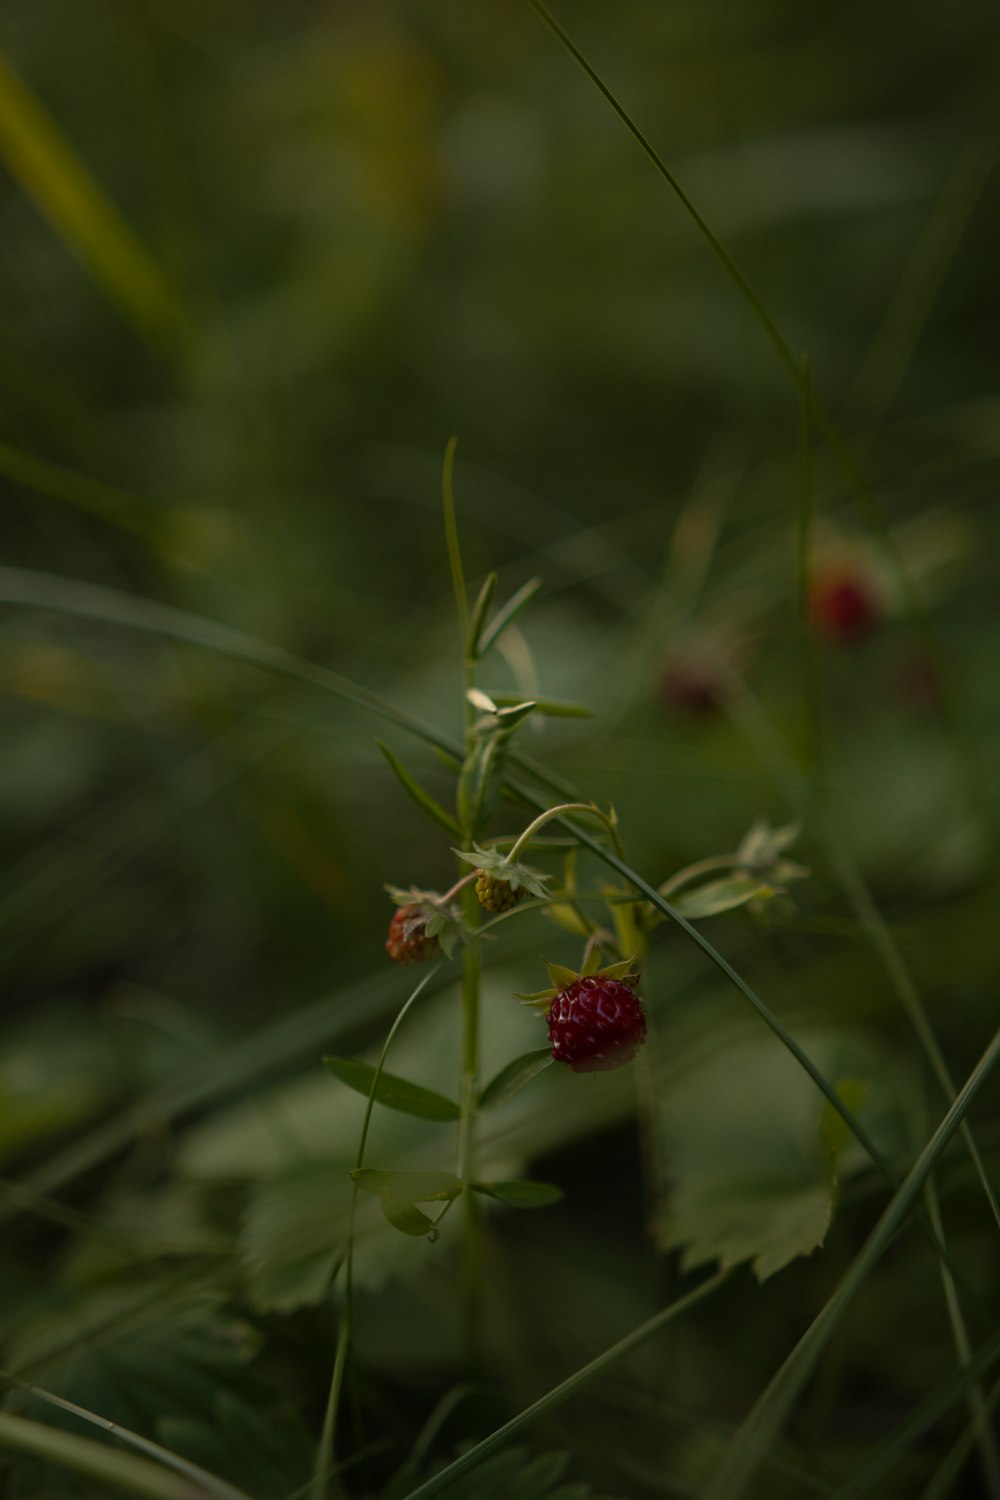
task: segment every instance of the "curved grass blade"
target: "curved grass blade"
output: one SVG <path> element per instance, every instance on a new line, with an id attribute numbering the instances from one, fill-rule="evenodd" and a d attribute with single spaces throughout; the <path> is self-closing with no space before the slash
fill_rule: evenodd
<path id="1" fill-rule="evenodd" d="M 0 1371 L 0 1376 L 40 1400 L 99 1428 L 123 1443 L 145 1453 L 167 1467 L 198 1485 L 205 1494 L 215 1496 L 219 1500 L 250 1500 L 246 1493 L 197 1465 L 157 1443 L 75 1403 Z"/>
<path id="2" fill-rule="evenodd" d="M 429 1121 L 454 1122 L 460 1118 L 459 1106 L 450 1099 L 395 1075 L 383 1071 L 377 1075 L 375 1068 L 367 1064 L 334 1056 L 325 1056 L 323 1060 L 327 1069 L 342 1082 L 355 1091 L 367 1097 L 374 1095 L 376 1102 L 388 1108 Z"/>
<path id="3" fill-rule="evenodd" d="M 14 177 L 46 219 L 141 334 L 160 343 L 176 344 L 179 335 L 188 331 L 186 315 L 159 270 L 35 96 L 0 53 L 0 154 Z"/>
<path id="4" fill-rule="evenodd" d="M 135 1497 L 139 1500 L 209 1500 L 210 1491 L 201 1486 L 193 1486 L 191 1478 L 175 1473 L 148 1459 L 118 1452 L 107 1444 L 51 1427 L 2 1410 L 0 1414 L 0 1449 L 5 1448 L 70 1470 L 106 1486 L 110 1491 Z M 233 1491 L 242 1500 L 250 1500 L 244 1493 Z"/>
<path id="5" fill-rule="evenodd" d="M 465 1453 L 446 1468 L 412 1490 L 405 1500 L 427 1500 L 440 1493 L 537 1420 L 562 1404 L 597 1376 L 649 1340 L 688 1310 L 709 1297 L 725 1282 L 730 1273 L 723 1272 L 707 1279 L 692 1291 L 669 1305 L 573 1374 Z"/>
<path id="6" fill-rule="evenodd" d="M 450 755 L 457 751 L 454 743 L 403 710 L 398 710 L 363 687 L 325 667 L 238 629 L 177 608 L 97 585 L 30 570 L 0 567 L 0 603 L 52 610 L 191 644 L 331 693 L 396 725 Z"/>

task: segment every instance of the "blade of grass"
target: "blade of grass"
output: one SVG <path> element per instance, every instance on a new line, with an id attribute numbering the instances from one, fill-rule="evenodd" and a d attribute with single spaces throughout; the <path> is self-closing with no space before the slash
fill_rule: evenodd
<path id="1" fill-rule="evenodd" d="M 0 53 L 0 154 L 14 177 L 54 229 L 83 262 L 98 283 L 143 336 L 171 348 L 187 330 L 185 313 L 159 270 L 35 96 Z"/>
<path id="2" fill-rule="evenodd" d="M 69 1470 L 105 1485 L 108 1489 L 144 1500 L 209 1500 L 210 1492 L 200 1485 L 192 1485 L 191 1478 L 168 1470 L 148 1459 L 118 1452 L 106 1444 L 63 1431 L 7 1412 L 0 1412 L 0 1446 Z M 243 1493 L 232 1490 L 231 1495 L 239 1495 L 241 1500 L 250 1500 Z"/>
<path id="3" fill-rule="evenodd" d="M 313 1471 L 311 1500 L 326 1500 L 329 1479 L 337 1470 L 335 1451 L 336 1429 L 347 1359 L 351 1343 L 353 1319 L 353 1270 L 354 1232 L 358 1187 L 356 1179 L 352 1178 L 352 1189 L 348 1214 L 345 1262 L 345 1297 L 338 1330 L 338 1337 L 328 1399 Z M 360 1171 L 364 1164 L 364 1153 L 380 1080 L 391 1045 L 408 1013 L 440 969 L 436 966 L 424 976 L 404 1003 L 389 1030 L 376 1063 L 360 1132 L 354 1170 Z"/>
<path id="4" fill-rule="evenodd" d="M 973 1379 L 968 1386 L 966 1397 L 976 1432 L 984 1481 L 991 1500 L 1000 1500 L 1000 1457 L 998 1453 L 996 1437 L 990 1426 L 984 1393 L 978 1380 Z M 939 1267 L 950 1327 L 960 1365 L 963 1370 L 970 1370 L 973 1364 L 972 1350 L 954 1279 L 946 1265 L 941 1262 Z M 946 1243 L 935 1178 L 933 1174 L 928 1180 L 924 1193 L 929 1221 L 942 1242 Z"/>
<path id="5" fill-rule="evenodd" d="M 457 753 L 454 743 L 411 715 L 397 709 L 363 687 L 323 666 L 234 628 L 159 602 L 150 601 L 105 587 L 30 570 L 0 567 L 0 602 L 43 609 L 120 626 L 167 639 L 191 644 L 318 688 L 365 709 L 450 754 Z"/>
<path id="6" fill-rule="evenodd" d="M 957 1131 L 1000 1056 L 1000 1035 L 997 1031 L 957 1097 L 896 1193 L 830 1299 L 776 1372 L 742 1424 L 705 1493 L 704 1500 L 740 1500 L 755 1475 L 765 1453 L 779 1431 L 853 1299 L 913 1207 L 938 1159 Z"/>
<path id="7" fill-rule="evenodd" d="M 458 617 L 463 653 L 465 658 L 469 632 L 469 619 L 467 591 L 461 556 L 457 527 L 454 494 L 454 463 L 458 437 L 451 436 L 446 447 L 442 475 L 442 491 L 446 544 Z"/>
<path id="8" fill-rule="evenodd" d="M 727 1271 L 708 1278 L 697 1287 L 662 1310 L 548 1392 L 461 1456 L 446 1468 L 409 1492 L 405 1500 L 427 1500 L 440 1493 L 529 1426 L 565 1402 L 596 1377 L 653 1337 L 688 1310 L 713 1294 L 732 1273 Z"/>
<path id="9" fill-rule="evenodd" d="M 22 1381 L 4 1371 L 0 1371 L 0 1379 L 4 1379 L 38 1399 L 101 1429 L 121 1442 L 148 1455 L 159 1463 L 190 1480 L 206 1493 L 222 1500 L 250 1500 L 246 1493 L 195 1464 L 155 1442 L 79 1405 L 34 1385 Z"/>
<path id="10" fill-rule="evenodd" d="M 956 1493 L 954 1486 L 964 1464 L 975 1444 L 979 1425 L 972 1422 L 953 1444 L 927 1486 L 921 1493 L 919 1500 L 946 1500 Z M 985 1401 L 986 1414 L 988 1421 L 1000 1404 L 1000 1380 L 997 1380 Z"/>
<path id="11" fill-rule="evenodd" d="M 26 489 L 64 502 L 161 546 L 169 541 L 169 515 L 132 493 L 12 447 L 0 442 L 0 474 Z"/>

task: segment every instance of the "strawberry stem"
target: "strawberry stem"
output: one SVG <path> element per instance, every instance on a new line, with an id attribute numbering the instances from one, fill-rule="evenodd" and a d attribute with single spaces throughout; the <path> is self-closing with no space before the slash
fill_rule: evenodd
<path id="1" fill-rule="evenodd" d="M 545 824 L 568 813 L 588 814 L 597 818 L 609 829 L 615 848 L 619 849 L 617 830 L 614 820 L 592 803 L 576 803 L 563 804 L 546 810 L 533 820 L 518 838 L 507 857 L 508 863 L 513 863 Z"/>

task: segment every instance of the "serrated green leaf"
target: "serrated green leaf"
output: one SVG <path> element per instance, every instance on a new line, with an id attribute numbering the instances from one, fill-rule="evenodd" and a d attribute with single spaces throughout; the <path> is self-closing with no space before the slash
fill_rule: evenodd
<path id="1" fill-rule="evenodd" d="M 556 989 L 560 991 L 567 988 L 576 982 L 580 977 L 579 973 L 564 966 L 544 961 L 551 980 Z"/>
<path id="2" fill-rule="evenodd" d="M 451 1122 L 460 1119 L 460 1107 L 449 1098 L 410 1082 L 396 1075 L 384 1071 L 379 1075 L 375 1093 L 376 1102 L 384 1106 L 425 1120 Z M 366 1097 L 370 1098 L 376 1070 L 368 1064 L 334 1056 L 326 1056 L 323 1060 L 328 1071 L 349 1087 Z"/>
<path id="3" fill-rule="evenodd" d="M 403 788 L 420 809 L 453 837 L 461 837 L 461 829 L 456 819 L 428 793 L 422 787 L 382 741 L 376 741 L 379 748 Z"/>
<path id="4" fill-rule="evenodd" d="M 458 1196 L 462 1188 L 461 1180 L 453 1174 L 441 1171 L 397 1171 L 362 1168 L 352 1170 L 350 1175 L 361 1190 L 381 1197 L 388 1194 L 411 1203 L 423 1202 L 448 1201 Z"/>
<path id="5" fill-rule="evenodd" d="M 478 641 L 476 655 L 480 657 L 484 656 L 506 628 L 542 587 L 542 579 L 534 578 L 525 583 L 496 614 L 483 631 Z"/>
<path id="6" fill-rule="evenodd" d="M 690 1267 L 717 1260 L 724 1269 L 748 1259 L 761 1280 L 823 1244 L 834 1210 L 836 1194 L 832 1159 L 821 1138 L 815 1086 L 773 1038 L 740 1039 L 690 1063 L 679 1080 L 663 1090 L 656 1118 L 663 1149 L 664 1203 L 655 1224 L 662 1248 L 685 1246 L 684 1265 Z M 865 1041 L 839 1037 L 816 1037 L 809 1050 L 828 1076 L 851 1076 L 877 1066 Z"/>
<path id="7" fill-rule="evenodd" d="M 385 1219 L 397 1230 L 405 1234 L 417 1237 L 428 1235 L 435 1229 L 434 1221 L 419 1209 L 414 1202 L 387 1191 L 379 1193 L 379 1199 Z"/>
<path id="8" fill-rule="evenodd" d="M 525 1180 L 509 1180 L 497 1182 L 472 1182 L 473 1190 L 516 1208 L 527 1209 L 547 1206 L 559 1201 L 564 1197 L 562 1190 L 552 1184 Z"/>
<path id="9" fill-rule="evenodd" d="M 497 1107 L 511 1098 L 553 1061 L 550 1049 L 546 1047 L 528 1052 L 512 1061 L 489 1082 L 479 1096 L 478 1105 L 480 1109 Z"/>
<path id="10" fill-rule="evenodd" d="M 712 881 L 676 897 L 673 903 L 682 916 L 690 920 L 707 918 L 739 907 L 772 889 L 749 875 L 739 874 Z"/>

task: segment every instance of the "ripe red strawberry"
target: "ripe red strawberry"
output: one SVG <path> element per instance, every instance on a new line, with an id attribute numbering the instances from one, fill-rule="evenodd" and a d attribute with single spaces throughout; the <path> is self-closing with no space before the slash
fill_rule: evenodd
<path id="1" fill-rule="evenodd" d="M 490 870 L 479 868 L 474 888 L 480 903 L 488 912 L 503 913 L 513 908 L 526 895 L 526 887 L 520 884 L 515 888 L 507 881 L 500 878 Z"/>
<path id="2" fill-rule="evenodd" d="M 385 949 L 393 960 L 404 965 L 430 960 L 440 956 L 441 947 L 437 936 L 429 937 L 426 932 L 427 914 L 420 904 L 400 906 L 392 917 Z"/>
<path id="3" fill-rule="evenodd" d="M 814 630 L 830 639 L 845 642 L 857 641 L 872 633 L 882 619 L 882 605 L 870 581 L 860 572 L 839 569 L 821 574 L 814 579 L 810 592 L 809 607 Z"/>
<path id="4" fill-rule="evenodd" d="M 548 1035 L 554 1060 L 566 1063 L 577 1073 L 612 1070 L 632 1060 L 646 1039 L 646 1023 L 641 1003 L 628 983 L 596 974 L 580 978 L 557 994 L 548 1013 Z"/>

